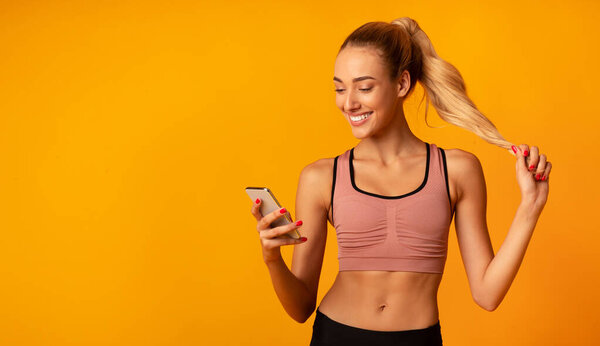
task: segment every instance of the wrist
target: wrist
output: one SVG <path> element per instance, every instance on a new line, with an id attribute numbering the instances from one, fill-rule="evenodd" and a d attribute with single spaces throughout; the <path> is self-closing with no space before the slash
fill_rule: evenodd
<path id="1" fill-rule="evenodd" d="M 521 198 L 520 207 L 522 207 L 529 210 L 534 208 L 535 206 L 535 199 L 531 198 Z"/>
<path id="2" fill-rule="evenodd" d="M 527 215 L 536 217 L 537 219 L 541 213 L 541 209 L 534 200 L 530 199 L 522 199 L 518 209 L 524 211 Z"/>
<path id="3" fill-rule="evenodd" d="M 280 252 L 279 254 L 276 255 L 268 258 L 263 258 L 263 260 L 266 266 L 270 268 L 273 266 L 279 265 L 283 260 L 283 259 Z"/>

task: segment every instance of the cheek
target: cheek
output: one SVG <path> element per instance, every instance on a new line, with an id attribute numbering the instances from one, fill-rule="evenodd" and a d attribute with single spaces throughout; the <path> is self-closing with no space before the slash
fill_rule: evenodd
<path id="1" fill-rule="evenodd" d="M 389 109 L 393 108 L 396 101 L 396 98 L 391 95 L 378 95 L 378 97 L 373 101 L 377 103 L 377 104 L 379 108 L 385 109 Z"/>
<path id="2" fill-rule="evenodd" d="M 387 98 L 380 94 L 371 94 L 369 95 L 365 95 L 363 104 L 364 103 L 369 109 L 380 109 L 378 110 L 386 109 L 388 106 L 387 102 Z"/>

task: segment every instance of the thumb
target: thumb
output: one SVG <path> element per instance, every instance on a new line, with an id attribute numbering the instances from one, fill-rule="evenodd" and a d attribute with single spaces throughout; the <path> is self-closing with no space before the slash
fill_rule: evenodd
<path id="1" fill-rule="evenodd" d="M 512 148 L 516 146 L 512 145 L 511 148 L 507 149 L 510 154 L 516 157 L 517 155 L 513 150 Z"/>
<path id="2" fill-rule="evenodd" d="M 527 170 L 525 157 L 520 147 L 518 146 L 512 145 L 510 150 L 513 155 L 516 156 L 516 165 L 517 169 L 523 169 Z M 513 151 L 516 150 L 516 153 Z"/>
<path id="3" fill-rule="evenodd" d="M 520 147 L 516 145 L 510 145 L 512 146 L 508 149 L 509 153 L 510 153 L 518 159 L 520 153 L 522 157 L 522 152 Z"/>

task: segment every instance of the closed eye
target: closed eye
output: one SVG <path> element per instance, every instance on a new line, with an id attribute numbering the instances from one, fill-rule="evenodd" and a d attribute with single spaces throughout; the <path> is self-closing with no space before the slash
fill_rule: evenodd
<path id="1" fill-rule="evenodd" d="M 358 90 L 366 92 L 371 90 L 373 88 L 368 88 L 366 89 L 360 89 Z M 335 92 L 339 92 L 344 91 L 344 89 L 335 89 Z"/>

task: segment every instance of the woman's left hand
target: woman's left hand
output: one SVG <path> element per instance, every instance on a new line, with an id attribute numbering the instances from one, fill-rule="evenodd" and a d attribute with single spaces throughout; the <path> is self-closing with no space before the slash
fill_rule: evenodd
<path id="1" fill-rule="evenodd" d="M 547 199 L 549 188 L 548 179 L 552 166 L 545 154 L 540 154 L 538 147 L 534 146 L 530 147 L 526 144 L 512 147 L 511 152 L 517 157 L 516 166 L 516 170 L 517 180 L 521 190 L 521 196 L 523 200 L 533 203 L 534 206 L 540 213 L 543 208 Z"/>

